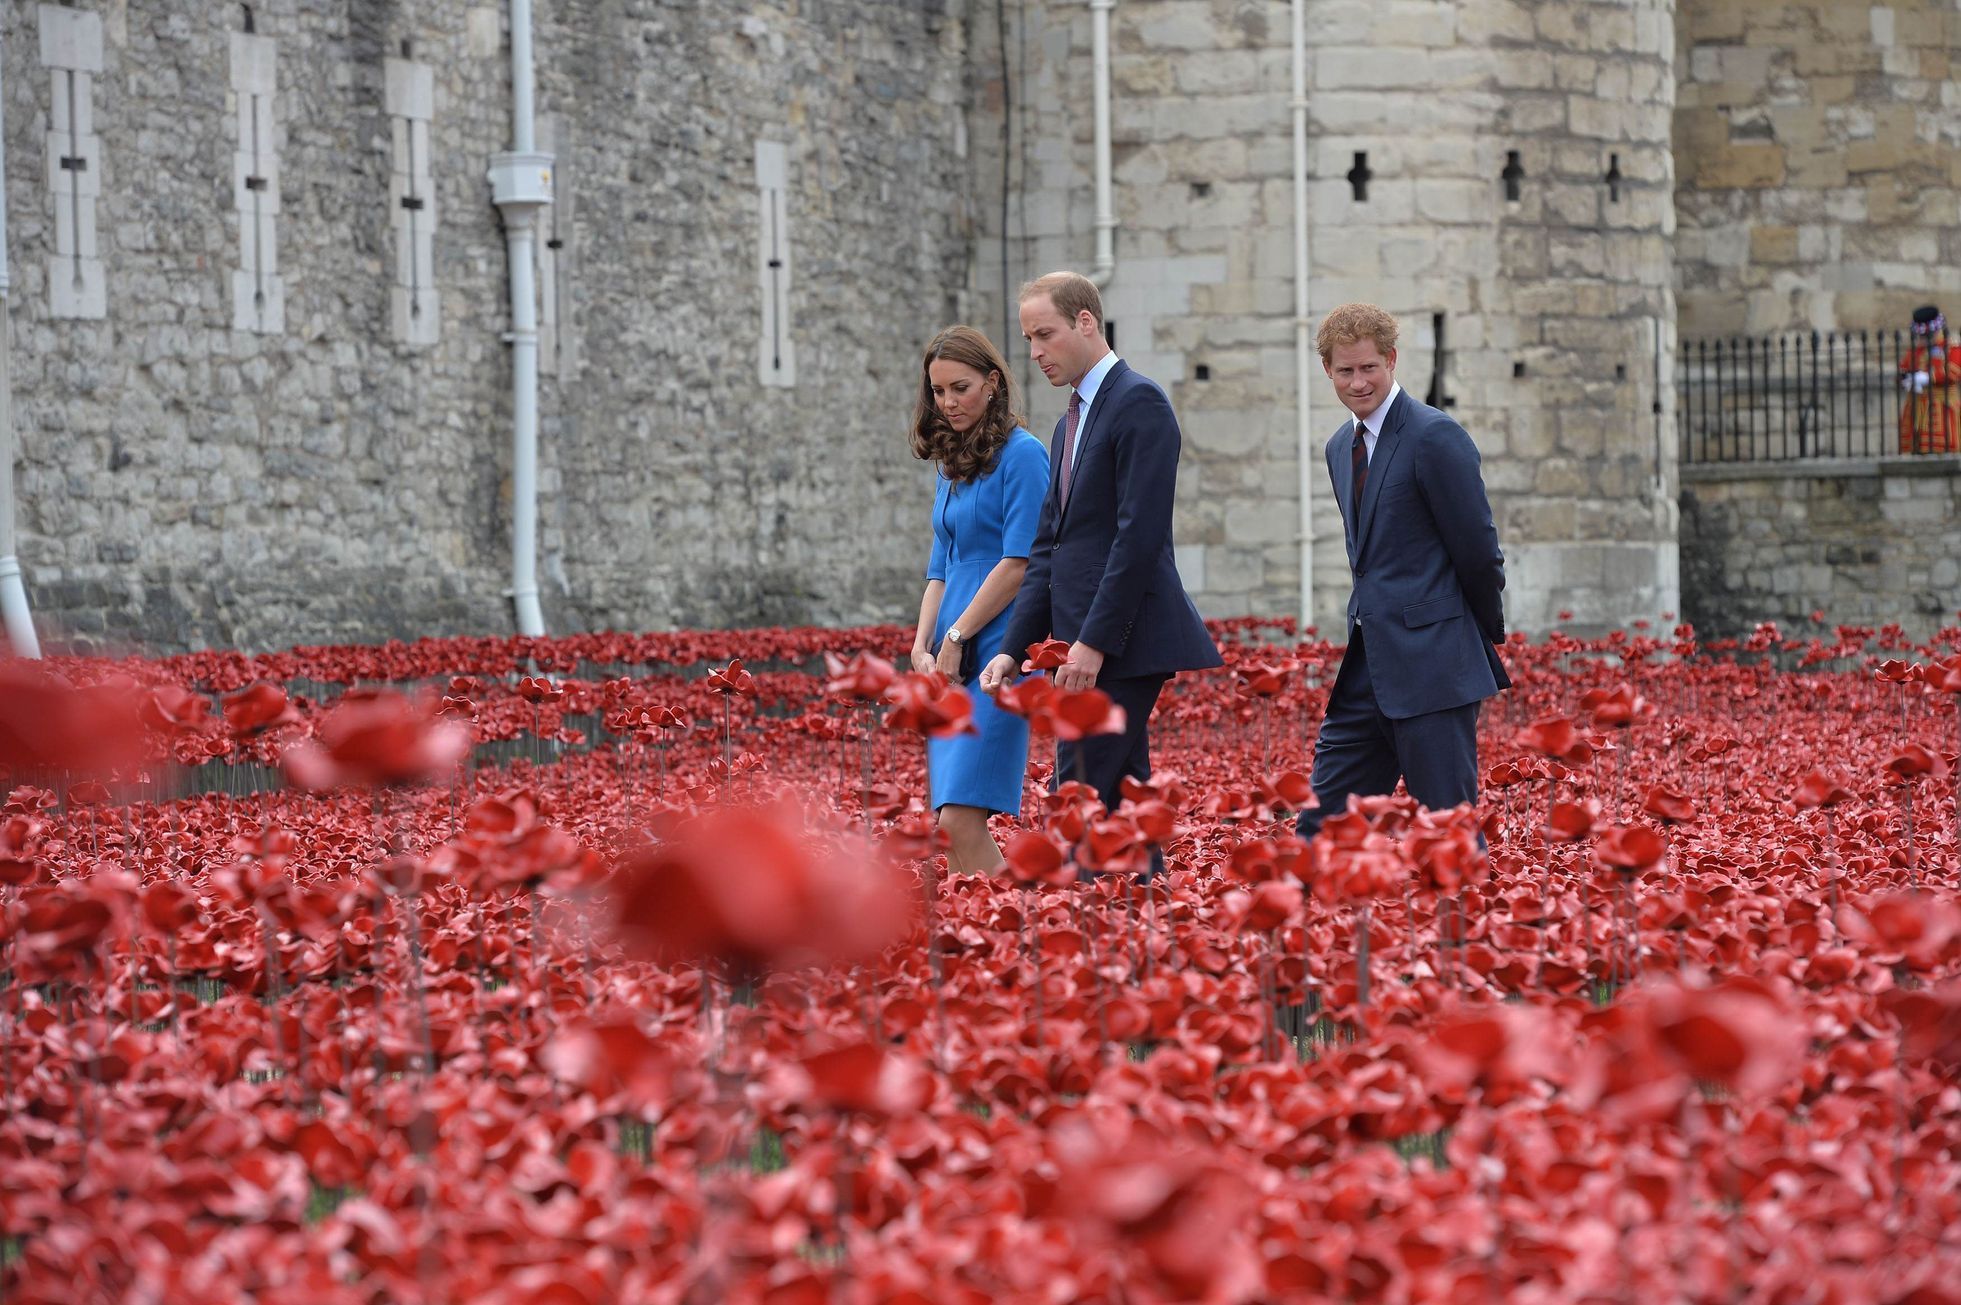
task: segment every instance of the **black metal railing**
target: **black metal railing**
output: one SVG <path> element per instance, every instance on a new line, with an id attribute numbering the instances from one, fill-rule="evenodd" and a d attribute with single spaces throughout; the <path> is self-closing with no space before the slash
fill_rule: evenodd
<path id="1" fill-rule="evenodd" d="M 1961 451 L 1961 337 L 1949 332 L 1919 337 L 1904 329 L 1854 332 L 1812 332 L 1765 337 L 1689 341 L 1683 344 L 1677 366 L 1678 426 L 1682 463 L 1755 462 L 1827 457 L 1854 458 Z"/>

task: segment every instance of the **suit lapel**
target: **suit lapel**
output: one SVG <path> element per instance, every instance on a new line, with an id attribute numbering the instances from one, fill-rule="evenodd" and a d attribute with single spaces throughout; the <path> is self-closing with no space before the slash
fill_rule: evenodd
<path id="1" fill-rule="evenodd" d="M 1363 499 L 1356 531 L 1356 549 L 1358 557 L 1374 514 L 1375 507 L 1399 446 L 1406 396 L 1399 394 L 1389 412 L 1369 463 L 1369 472 L 1363 492 Z"/>
<path id="2" fill-rule="evenodd" d="M 1355 425 L 1352 418 L 1338 433 L 1328 452 L 1331 480 L 1337 494 L 1351 565 L 1355 558 L 1358 537 L 1357 524 L 1352 508 L 1353 473 L 1351 448 Z"/>
<path id="3" fill-rule="evenodd" d="M 1075 468 L 1080 472 L 1091 440 L 1102 427 L 1101 418 L 1113 404 L 1118 379 L 1130 369 L 1120 358 L 1104 376 L 1078 434 L 1075 455 Z M 1059 503 L 1058 531 L 1077 495 L 1073 483 L 1069 504 Z M 1052 478 L 1052 484 L 1059 496 L 1060 461 L 1058 457 L 1056 473 Z"/>

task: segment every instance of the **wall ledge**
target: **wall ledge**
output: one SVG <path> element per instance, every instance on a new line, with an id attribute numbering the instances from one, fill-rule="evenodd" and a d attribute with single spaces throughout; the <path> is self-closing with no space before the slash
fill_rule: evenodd
<path id="1" fill-rule="evenodd" d="M 1813 458 L 1758 462 L 1707 463 L 1684 463 L 1679 466 L 1679 479 L 1683 484 L 1767 480 L 1881 477 L 1961 477 L 1961 454 L 1911 454 L 1856 458 Z"/>

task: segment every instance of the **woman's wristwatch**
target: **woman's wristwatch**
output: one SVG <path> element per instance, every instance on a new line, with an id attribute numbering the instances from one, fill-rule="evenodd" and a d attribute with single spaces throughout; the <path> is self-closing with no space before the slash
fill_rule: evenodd
<path id="1" fill-rule="evenodd" d="M 950 627 L 946 632 L 945 637 L 947 641 L 957 646 L 963 643 L 964 639 L 962 634 L 958 627 Z"/>

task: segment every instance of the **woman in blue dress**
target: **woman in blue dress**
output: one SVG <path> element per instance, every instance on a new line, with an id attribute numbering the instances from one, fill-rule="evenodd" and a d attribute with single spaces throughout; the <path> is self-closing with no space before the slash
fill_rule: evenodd
<path id="1" fill-rule="evenodd" d="M 1049 478 L 1048 452 L 1015 412 L 1007 363 L 987 338 L 975 328 L 953 325 L 936 336 L 926 349 L 911 442 L 915 456 L 939 464 L 932 518 L 933 541 L 912 655 L 914 670 L 939 670 L 958 683 L 964 659 L 969 669 L 985 665 L 1000 651 L 1008 612 L 1025 572 Z M 970 686 L 976 733 L 928 741 L 930 801 L 949 840 L 949 868 L 956 873 L 994 873 L 1004 862 L 987 828 L 992 812 L 1019 812 L 1027 766 L 1028 724 Z"/>

